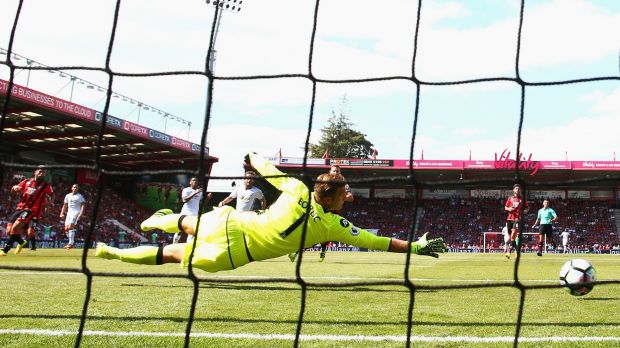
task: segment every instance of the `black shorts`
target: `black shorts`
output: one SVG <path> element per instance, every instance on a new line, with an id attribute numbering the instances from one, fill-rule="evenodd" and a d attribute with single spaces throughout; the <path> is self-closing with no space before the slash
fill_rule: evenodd
<path id="1" fill-rule="evenodd" d="M 506 222 L 506 226 L 509 233 L 511 233 L 511 231 L 513 228 L 517 230 L 518 230 L 518 221 L 515 221 L 509 220 Z"/>
<path id="2" fill-rule="evenodd" d="M 540 235 L 544 235 L 548 237 L 552 237 L 552 233 L 553 227 L 552 229 L 552 224 L 542 224 L 540 225 L 539 226 L 539 233 Z"/>
<path id="3" fill-rule="evenodd" d="M 14 223 L 18 221 L 23 221 L 25 225 L 25 228 L 29 228 L 27 227 L 30 226 L 31 222 L 34 218 L 34 215 L 32 210 L 25 209 L 23 210 L 16 210 L 11 216 L 9 220 L 10 222 Z"/>

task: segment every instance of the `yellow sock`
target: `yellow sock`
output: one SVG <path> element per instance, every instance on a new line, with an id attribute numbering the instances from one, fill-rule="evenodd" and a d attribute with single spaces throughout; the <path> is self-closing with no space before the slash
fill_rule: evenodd
<path id="1" fill-rule="evenodd" d="M 150 246 L 142 246 L 134 248 L 126 249 L 119 249 L 118 254 L 121 261 L 130 263 L 152 265 L 157 265 L 157 256 L 159 248 Z"/>

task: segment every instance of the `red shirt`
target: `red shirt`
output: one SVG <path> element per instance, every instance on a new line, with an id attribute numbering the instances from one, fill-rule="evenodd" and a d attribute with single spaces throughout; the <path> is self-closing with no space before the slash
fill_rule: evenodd
<path id="1" fill-rule="evenodd" d="M 33 178 L 29 179 L 22 180 L 18 185 L 21 189 L 21 195 L 20 202 L 17 206 L 17 210 L 31 210 L 34 214 L 34 216 L 40 216 L 42 208 L 45 202 L 45 195 L 50 196 L 53 194 L 53 190 L 50 184 L 42 180 L 38 182 Z"/>
<path id="2" fill-rule="evenodd" d="M 518 221 L 519 219 L 520 214 L 523 209 L 527 208 L 527 202 L 524 202 L 524 206 L 520 205 L 523 201 L 521 197 L 512 196 L 507 199 L 507 200 L 505 204 L 505 207 L 511 207 L 516 208 L 512 211 L 508 213 L 507 221 Z"/>

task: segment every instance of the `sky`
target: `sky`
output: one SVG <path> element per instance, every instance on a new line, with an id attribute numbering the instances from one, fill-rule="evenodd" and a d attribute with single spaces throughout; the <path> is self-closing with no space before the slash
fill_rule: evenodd
<path id="1" fill-rule="evenodd" d="M 255 0 L 244 0 L 240 12 L 223 11 L 216 42 L 215 76 L 240 77 L 291 74 L 310 76 L 327 82 L 317 82 L 310 141 L 315 144 L 332 111 L 345 111 L 356 130 L 365 134 L 378 150 L 378 159 L 406 159 L 410 156 L 417 88 L 421 88 L 413 159 L 469 159 L 490 160 L 507 148 L 515 153 L 521 103 L 521 86 L 514 82 L 483 82 L 455 85 L 416 85 L 410 77 L 427 83 L 516 76 L 516 56 L 519 51 L 519 75 L 525 82 L 546 82 L 598 77 L 620 77 L 620 0 L 525 0 L 520 50 L 517 45 L 521 1 L 509 0 L 423 0 L 416 47 L 417 3 L 411 0 L 395 0 L 385 3 L 355 0 L 319 1 L 315 38 L 312 43 L 315 1 Z M 211 120 L 206 139 L 212 155 L 220 159 L 211 172 L 213 176 L 241 176 L 243 154 L 253 151 L 272 157 L 280 150 L 286 157 L 302 157 L 311 114 L 313 81 L 307 77 L 243 80 L 215 80 Z M 620 159 L 620 80 L 526 87 L 521 151 L 537 160 L 607 160 Z M 155 0 L 122 1 L 109 66 L 116 73 L 149 73 L 179 71 L 203 71 L 216 10 L 202 0 L 171 1 Z M 13 51 L 44 65 L 105 67 L 116 1 L 44 0 L 24 0 L 13 44 Z M 173 120 L 166 121 L 156 112 L 142 110 L 122 98 L 111 99 L 110 114 L 200 144 L 205 113 L 208 79 L 200 74 L 156 77 L 113 77 L 113 91 L 192 123 L 191 127 Z M 57 73 L 17 71 L 15 82 L 69 100 L 71 91 L 69 80 Z M 18 0 L 0 1 L 0 48 L 8 48 Z M 71 97 L 74 102 L 100 110 L 104 108 L 104 93 L 77 84 Z M 106 73 L 72 70 L 71 74 L 105 88 L 110 78 Z M 210 191 L 230 190 L 230 180 L 213 180 Z M 344 83 L 338 81 L 399 76 L 387 81 Z M 0 78 L 8 78 L 9 69 L 0 63 Z"/>

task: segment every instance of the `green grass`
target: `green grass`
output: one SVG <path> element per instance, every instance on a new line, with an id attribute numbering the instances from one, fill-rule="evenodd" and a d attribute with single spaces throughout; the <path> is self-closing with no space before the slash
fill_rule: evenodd
<path id="1" fill-rule="evenodd" d="M 88 257 L 88 267 L 93 272 L 125 272 L 127 277 L 94 277 L 85 331 L 103 331 L 105 335 L 87 335 L 83 337 L 82 347 L 182 347 L 192 298 L 193 284 L 189 279 L 134 277 L 135 273 L 185 274 L 186 270 L 175 265 L 143 266 Z M 218 334 L 216 338 L 192 336 L 191 345 L 201 347 L 291 347 L 294 341 L 288 339 L 226 338 L 220 334 L 294 335 L 301 304 L 300 286 L 294 283 L 280 282 L 235 283 L 230 280 L 248 277 L 295 277 L 295 266 L 285 257 L 253 263 L 237 270 L 213 274 L 197 271 L 200 277 L 226 281 L 201 283 L 192 331 L 196 334 Z M 302 335 L 328 335 L 326 340 L 302 340 L 301 347 L 403 347 L 402 341 L 328 340 L 337 336 L 405 336 L 407 331 L 407 316 L 410 294 L 405 286 L 360 285 L 332 288 L 308 287 Z M 428 337 L 468 336 L 485 338 L 514 336 L 520 296 L 519 289 L 507 287 L 468 289 L 420 289 L 416 291 L 412 335 Z M 0 330 L 32 329 L 58 331 L 74 331 L 78 329 L 85 296 L 86 277 L 79 273 L 0 270 L 5 304 L 0 315 Z M 566 337 L 620 337 L 620 285 L 599 283 L 588 296 L 572 297 L 560 288 L 527 290 L 521 335 L 525 338 Z M 425 286 L 475 284 L 512 280 L 515 259 L 508 261 L 500 254 L 446 254 L 437 259 L 413 256 L 410 275 L 416 285 Z M 405 255 L 382 253 L 348 253 L 330 252 L 324 263 L 319 263 L 317 253 L 305 253 L 301 271 L 308 282 L 328 284 L 403 278 Z M 561 265 L 570 258 L 587 258 L 595 266 L 599 280 L 620 279 L 620 257 L 613 255 L 546 255 L 541 258 L 529 253 L 521 258 L 519 276 L 525 285 L 556 284 Z M 0 265 L 80 268 L 81 250 L 39 250 L 33 252 L 25 249 L 21 255 L 9 255 L 0 259 Z M 68 347 L 74 345 L 75 335 L 57 336 L 0 331 L 0 345 L 4 347 Z M 620 342 L 521 342 L 519 347 L 617 347 Z M 511 347 L 513 342 L 488 343 L 450 342 L 444 341 L 415 343 L 414 347 Z M 112 336 L 105 334 L 125 332 L 173 333 L 180 336 Z"/>

